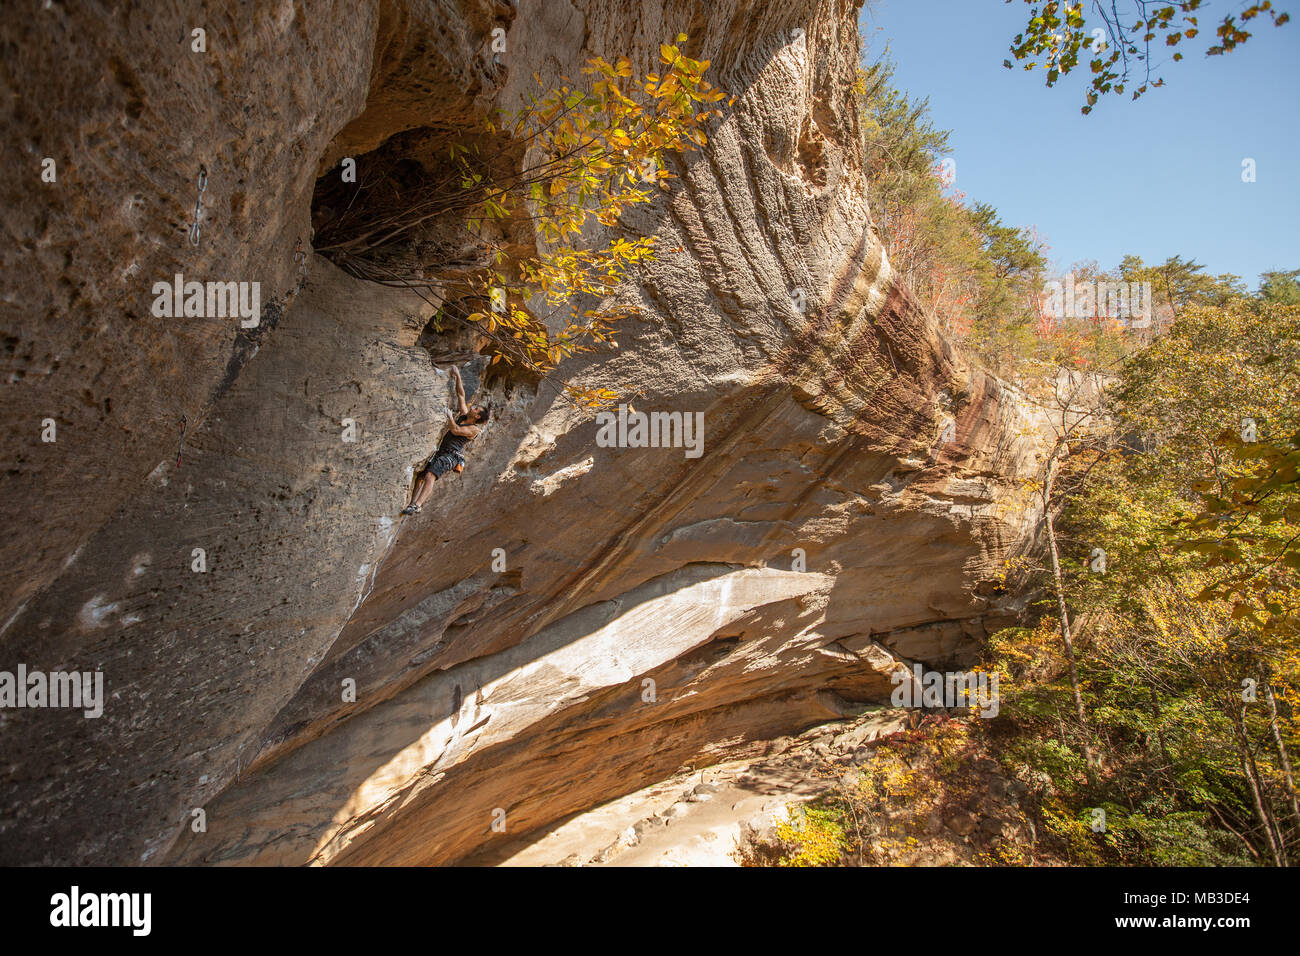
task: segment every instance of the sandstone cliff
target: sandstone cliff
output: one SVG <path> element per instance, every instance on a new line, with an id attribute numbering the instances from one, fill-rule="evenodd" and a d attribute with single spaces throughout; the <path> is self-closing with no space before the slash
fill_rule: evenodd
<path id="1" fill-rule="evenodd" d="M 1036 455 L 1034 417 L 1000 384 L 962 362 L 894 281 L 867 209 L 851 86 L 858 56 L 855 3 L 838 0 L 635 0 L 284 2 L 162 3 L 119 16 L 72 4 L 4 20 L 5 150 L 23 172 L 4 179 L 6 400 L 0 668 L 103 670 L 108 698 L 101 719 L 53 709 L 0 711 L 0 862 L 223 863 L 442 863 L 490 852 L 493 840 L 527 833 L 692 766 L 737 758 L 776 738 L 885 700 L 898 659 L 941 666 L 972 661 L 985 635 L 1015 613 L 994 582 L 1004 556 L 1022 544 L 1032 519 L 1015 489 Z M 415 467 L 436 444 L 448 395 L 446 374 L 429 360 L 431 304 L 417 294 L 356 279 L 311 249 L 315 182 L 338 165 L 468 133 L 491 108 L 518 105 L 535 71 L 549 82 L 599 53 L 652 70 L 657 44 L 681 31 L 718 85 L 737 96 L 704 151 L 681 158 L 673 190 L 627 218 L 632 229 L 658 235 L 660 254 L 620 295 L 638 310 L 614 351 L 569 362 L 565 377 L 630 391 L 640 408 L 704 413 L 704 450 L 598 448 L 595 422 L 541 386 L 484 379 L 502 413 L 477 443 L 465 474 L 439 485 L 425 513 L 397 522 Z M 174 276 L 262 283 L 262 323 L 153 317 L 152 283 Z M 199 246 L 188 241 L 201 167 L 206 173 Z M 57 183 L 38 178 L 45 156 L 58 160 Z M 194 27 L 206 30 L 207 52 L 191 51 Z M 41 442 L 42 420 L 53 417 L 59 438 Z M 461 277 L 451 266 L 430 280 L 453 286 Z"/>

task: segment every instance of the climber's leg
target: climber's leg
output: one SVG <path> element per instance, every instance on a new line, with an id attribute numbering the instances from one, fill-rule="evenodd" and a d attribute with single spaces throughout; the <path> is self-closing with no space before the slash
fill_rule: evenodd
<path id="1" fill-rule="evenodd" d="M 418 509 L 426 503 L 432 492 L 435 479 L 433 475 L 426 471 L 420 475 L 412 504 Z"/>
<path id="2" fill-rule="evenodd" d="M 424 468 L 418 479 L 413 502 L 401 513 L 406 514 L 418 513 L 431 495 L 435 481 L 449 471 L 462 472 L 464 467 L 464 460 L 458 456 L 440 453 L 435 455 Z"/>
<path id="3" fill-rule="evenodd" d="M 412 503 L 401 513 L 406 514 L 418 513 L 431 494 L 435 482 L 449 472 L 461 473 L 465 465 L 464 458 L 457 454 L 439 450 L 426 464 L 419 476 Z"/>
<path id="4" fill-rule="evenodd" d="M 425 498 L 427 498 L 426 487 L 430 482 L 424 473 L 421 473 L 417 480 L 414 495 L 411 503 L 401 511 L 401 515 L 409 515 L 418 513 Z"/>
<path id="5" fill-rule="evenodd" d="M 401 513 L 407 515 L 419 513 L 431 494 L 436 475 L 433 474 L 426 468 L 418 477 L 412 501 Z"/>

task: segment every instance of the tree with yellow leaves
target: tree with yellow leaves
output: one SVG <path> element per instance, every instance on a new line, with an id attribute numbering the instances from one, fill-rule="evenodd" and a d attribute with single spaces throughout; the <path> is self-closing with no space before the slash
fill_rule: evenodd
<path id="1" fill-rule="evenodd" d="M 1089 836 L 1102 858 L 1123 862 L 1229 862 L 1235 858 L 1283 866 L 1295 861 L 1300 815 L 1291 760 L 1300 727 L 1300 645 L 1293 614 L 1300 592 L 1295 546 L 1300 516 L 1293 450 L 1300 402 L 1300 309 L 1257 302 L 1235 302 L 1224 308 L 1193 307 L 1119 370 L 1111 413 L 1121 446 L 1098 462 L 1081 492 L 1068 502 L 1061 524 L 1061 588 L 1073 613 L 1078 673 L 1066 684 L 1069 662 L 1040 640 L 1040 656 L 1027 661 L 1024 646 L 1008 657 L 1008 669 L 1023 679 L 1012 682 L 1005 710 L 1027 730 L 1021 741 L 1029 764 L 1051 774 L 1059 803 L 1083 814 L 1106 809 L 1107 829 Z M 1052 732 L 1081 700 L 1089 716 L 1084 735 Z M 1101 771 L 1083 777 L 1085 749 L 1097 748 Z M 998 636 L 1002 647 L 1025 641 L 1021 632 Z"/>
<path id="2" fill-rule="evenodd" d="M 605 305 L 629 271 L 654 257 L 654 236 L 615 237 L 596 247 L 582 242 L 590 220 L 613 229 L 628 208 L 651 201 L 653 188 L 667 189 L 666 154 L 700 148 L 707 144 L 706 125 L 722 115 L 716 105 L 725 95 L 702 78 L 710 63 L 688 58 L 676 44 L 663 44 L 658 54 L 663 69 L 636 80 L 630 60 L 592 58 L 582 72 L 592 80 L 583 89 L 567 83 L 506 118 L 504 129 L 514 141 L 527 144 L 528 163 L 518 178 L 508 183 L 492 182 L 476 168 L 474 149 L 452 150 L 461 167 L 461 188 L 481 197 L 481 210 L 471 220 L 472 226 L 530 220 L 537 236 L 537 253 L 513 262 L 502 249 L 480 282 L 484 308 L 467 316 L 491 333 L 503 331 L 513 343 L 493 358 L 545 376 L 567 357 L 606 344 L 617 347 L 613 329 L 631 310 Z M 565 385 L 569 396 L 584 406 L 605 404 L 617 397 L 612 391 Z M 550 311 L 542 317 L 532 314 L 527 303 L 538 295 Z"/>
<path id="3" fill-rule="evenodd" d="M 616 347 L 615 326 L 632 312 L 610 302 L 628 274 L 655 256 L 655 237 L 629 234 L 621 222 L 624 213 L 670 187 L 669 157 L 706 146 L 708 127 L 720 117 L 724 94 L 703 78 L 711 63 L 686 56 L 681 47 L 689 38 L 681 34 L 659 48 L 660 69 L 637 78 L 629 59 L 590 58 L 578 83 L 563 77 L 560 87 L 531 95 L 527 107 L 485 119 L 479 131 L 461 137 L 437 152 L 426 150 L 413 165 L 405 154 L 376 160 L 364 191 L 369 201 L 356 204 L 361 187 L 345 193 L 335 180 L 326 185 L 328 215 L 321 218 L 317 250 L 357 277 L 413 289 L 438 309 L 438 319 L 465 324 L 489 341 L 494 361 L 544 381 L 565 358 L 603 346 Z M 564 384 L 562 393 L 581 406 L 601 405 L 618 398 L 612 390 Z M 432 278 L 451 271 L 454 296 Z M 440 260 L 438 248 L 452 247 Z M 443 301 L 427 297 L 432 289 Z"/>

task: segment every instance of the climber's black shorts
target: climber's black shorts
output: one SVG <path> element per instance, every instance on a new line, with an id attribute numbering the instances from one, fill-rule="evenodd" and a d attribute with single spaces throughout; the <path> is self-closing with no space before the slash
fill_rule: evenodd
<path id="1" fill-rule="evenodd" d="M 437 452 L 428 460 L 421 473 L 430 473 L 436 481 L 449 471 L 462 472 L 466 462 L 462 456 L 444 452 Z"/>

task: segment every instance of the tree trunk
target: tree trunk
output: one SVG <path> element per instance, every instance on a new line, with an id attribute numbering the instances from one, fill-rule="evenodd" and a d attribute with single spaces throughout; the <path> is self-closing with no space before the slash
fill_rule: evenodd
<path id="1" fill-rule="evenodd" d="M 1265 691 L 1270 713 L 1270 728 L 1278 752 L 1283 773 L 1284 786 L 1287 794 L 1292 815 L 1300 833 L 1300 800 L 1298 800 L 1292 771 L 1287 750 L 1280 731 L 1275 697 L 1271 687 L 1271 683 L 1265 682 Z"/>
<path id="2" fill-rule="evenodd" d="M 1065 595 L 1051 505 L 1051 494 L 1054 483 L 1056 462 L 1054 456 L 1048 467 L 1048 475 L 1044 489 L 1044 512 L 1054 586 L 1058 607 L 1059 625 L 1068 665 L 1068 670 L 1076 715 L 1081 728 L 1086 727 L 1086 719 L 1079 685 L 1077 668 Z"/>
<path id="3" fill-rule="evenodd" d="M 1043 490 L 1044 512 L 1053 579 L 1053 584 L 1057 600 L 1060 631 L 1066 658 L 1075 714 L 1083 741 L 1089 784 L 1095 786 L 1100 762 L 1097 751 L 1092 745 L 1089 735 L 1087 720 L 1082 699 L 1068 609 L 1066 602 L 1052 509 L 1052 494 L 1056 472 L 1059 445 L 1048 464 L 1048 471 Z"/>
<path id="4" fill-rule="evenodd" d="M 1256 814 L 1263 827 L 1270 851 L 1277 866 L 1284 866 L 1282 852 L 1275 834 L 1271 818 L 1265 807 L 1256 768 L 1251 757 L 1248 739 L 1245 730 L 1245 705 L 1243 704 L 1239 712 L 1234 711 L 1235 737 L 1237 742 L 1239 763 L 1248 786 Z"/>

